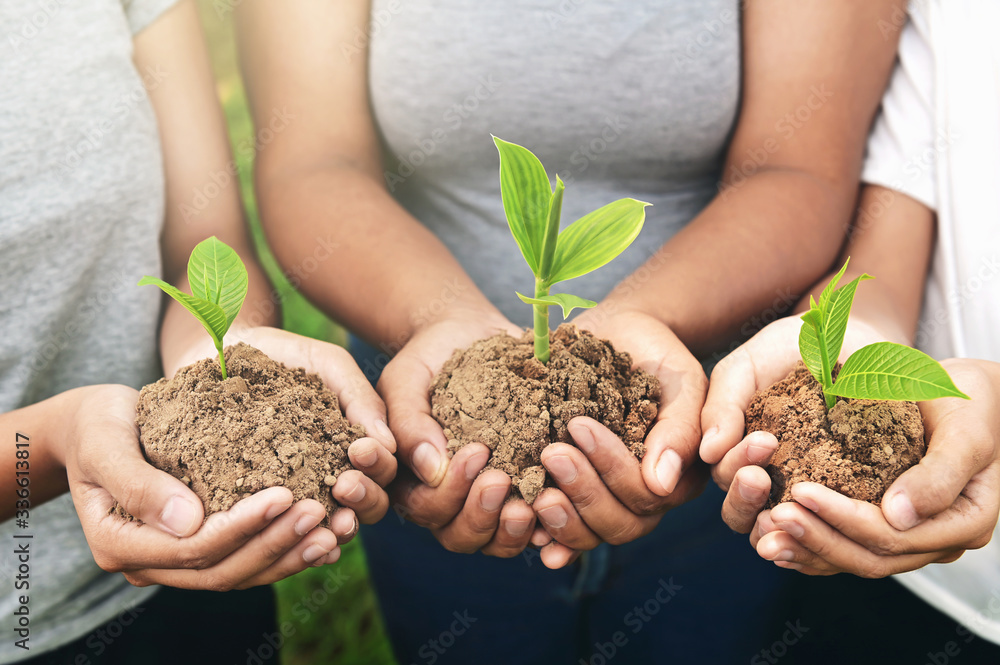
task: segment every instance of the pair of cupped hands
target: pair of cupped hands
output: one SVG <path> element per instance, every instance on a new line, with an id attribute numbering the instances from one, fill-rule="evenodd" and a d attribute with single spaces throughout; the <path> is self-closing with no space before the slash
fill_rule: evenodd
<path id="1" fill-rule="evenodd" d="M 376 391 L 343 348 L 271 328 L 236 330 L 227 341 L 243 340 L 283 363 L 316 372 L 339 398 L 349 420 L 364 426 L 368 435 L 349 446 L 354 469 L 341 474 L 331 492 L 341 506 L 324 527 L 325 511 L 316 500 L 295 501 L 282 486 L 264 490 L 205 520 L 201 502 L 183 483 L 147 464 L 140 452 L 134 418 L 137 391 L 119 385 L 83 389 L 63 455 L 73 499 L 96 562 L 105 570 L 123 572 L 131 583 L 223 590 L 271 583 L 307 568 L 335 562 L 361 523 L 377 522 L 389 510 L 430 530 L 447 550 L 511 558 L 534 546 L 546 567 L 560 568 L 601 543 L 622 544 L 652 532 L 667 511 L 698 496 L 710 476 L 727 492 L 721 516 L 732 529 L 747 534 L 761 557 L 808 574 L 850 573 L 877 578 L 936 562 L 950 561 L 988 541 L 997 520 L 1000 485 L 1000 364 L 955 359 L 944 363 L 955 382 L 973 400 L 943 399 L 920 404 L 929 443 L 927 456 L 890 486 L 881 508 L 847 498 L 820 485 L 802 482 L 793 489 L 795 500 L 764 511 L 771 483 L 763 467 L 778 445 L 773 436 L 758 431 L 744 436 L 744 413 L 754 394 L 784 377 L 798 361 L 798 318 L 775 321 L 717 365 L 710 386 L 701 365 L 664 323 L 644 313 L 601 305 L 578 316 L 574 323 L 630 353 L 635 365 L 658 377 L 663 387 L 659 414 L 646 439 L 647 451 L 641 463 L 609 429 L 584 416 L 568 423 L 572 442 L 552 443 L 543 452 L 541 460 L 558 487 L 545 489 L 530 507 L 522 500 L 508 501 L 512 481 L 503 471 L 485 469 L 491 451 L 480 443 L 469 444 L 449 458 L 444 433 L 431 414 L 427 388 L 453 351 L 503 330 L 518 336 L 522 331 L 497 313 L 455 311 L 420 328 L 385 368 Z M 876 330 L 852 321 L 843 354 L 880 339 Z M 214 353 L 210 343 L 186 352 L 167 372 Z M 146 525 L 125 522 L 108 511 L 116 500 Z M 403 464 L 397 477 L 397 455 Z"/>

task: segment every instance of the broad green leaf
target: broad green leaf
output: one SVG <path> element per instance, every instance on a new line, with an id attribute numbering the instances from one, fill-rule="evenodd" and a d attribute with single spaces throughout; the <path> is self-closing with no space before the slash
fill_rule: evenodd
<path id="1" fill-rule="evenodd" d="M 539 305 L 560 306 L 563 314 L 563 318 L 567 318 L 574 308 L 579 308 L 586 309 L 595 307 L 598 303 L 570 294 L 550 294 L 545 296 L 534 298 L 517 293 L 518 297 L 525 303 L 533 305 Z"/>
<path id="2" fill-rule="evenodd" d="M 493 136 L 500 155 L 500 179 L 503 206 L 511 232 L 531 270 L 538 276 L 541 263 L 543 244 L 551 198 L 553 193 L 543 166 L 535 155 L 522 146 L 505 141 Z"/>
<path id="3" fill-rule="evenodd" d="M 552 268 L 552 276 L 546 282 L 553 284 L 587 274 L 611 261 L 627 248 L 641 231 L 645 218 L 645 207 L 651 204 L 629 198 L 618 200 L 580 218 L 560 233 Z"/>
<path id="4" fill-rule="evenodd" d="M 824 313 L 829 312 L 829 302 L 836 289 L 838 283 L 845 273 L 850 261 L 850 257 L 848 257 L 840 270 L 830 281 L 826 286 L 821 294 L 818 306 Z"/>
<path id="5" fill-rule="evenodd" d="M 213 236 L 197 244 L 190 256 L 187 269 L 192 295 L 220 306 L 225 313 L 226 326 L 222 333 L 224 335 L 240 311 L 248 290 L 248 273 L 237 252 Z"/>
<path id="6" fill-rule="evenodd" d="M 844 364 L 829 394 L 850 398 L 919 401 L 951 396 L 969 399 L 954 384 L 944 368 L 935 360 L 922 352 L 903 345 L 887 342 L 879 342 L 862 348 L 850 356 Z"/>
<path id="7" fill-rule="evenodd" d="M 873 279 L 869 274 L 863 274 L 847 284 L 833 292 L 828 299 L 828 306 L 824 318 L 823 330 L 831 368 L 835 365 L 840 355 L 851 309 L 858 284 L 862 281 Z"/>
<path id="8" fill-rule="evenodd" d="M 824 382 L 822 376 L 822 357 L 818 339 L 817 324 L 818 314 L 817 310 L 811 310 L 800 317 L 805 321 L 800 329 L 799 342 L 799 350 L 804 364 L 816 380 L 822 385 Z"/>
<path id="9" fill-rule="evenodd" d="M 175 287 L 155 277 L 145 276 L 138 282 L 138 286 L 147 285 L 156 285 L 168 295 L 176 300 L 197 318 L 219 347 L 229 326 L 224 310 L 218 305 L 212 302 L 186 294 Z"/>

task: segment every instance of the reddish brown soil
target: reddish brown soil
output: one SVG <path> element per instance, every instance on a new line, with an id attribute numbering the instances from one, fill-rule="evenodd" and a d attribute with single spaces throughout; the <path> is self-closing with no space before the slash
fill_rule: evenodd
<path id="1" fill-rule="evenodd" d="M 206 515 L 226 510 L 246 496 L 271 486 L 284 486 L 291 490 L 295 499 L 316 498 L 331 515 L 337 506 L 329 491 L 339 474 L 352 467 L 347 454 L 348 445 L 364 435 L 363 427 L 349 424 L 340 409 L 337 397 L 327 389 L 317 375 L 284 366 L 254 348 L 242 343 L 224 349 L 229 378 L 222 382 L 218 358 L 204 359 L 179 371 L 174 378 L 145 386 L 140 394 L 136 416 L 143 451 L 150 463 L 185 482 L 203 501 Z"/>
<path id="2" fill-rule="evenodd" d="M 572 442 L 566 426 L 574 416 L 588 416 L 597 420 L 619 436 L 639 459 L 645 454 L 644 440 L 657 415 L 660 396 L 660 382 L 652 375 L 632 367 L 629 354 L 615 351 L 610 343 L 566 323 L 550 334 L 550 361 L 545 365 L 534 359 L 533 336 L 529 330 L 519 339 L 503 333 L 480 341 L 465 349 L 456 351 L 442 369 L 431 386 L 432 413 L 444 429 L 452 453 L 471 442 L 482 442 L 493 451 L 487 467 L 502 470 L 513 479 L 512 498 L 522 497 L 530 504 L 550 481 L 541 462 L 541 452 L 550 442 Z"/>
<path id="3" fill-rule="evenodd" d="M 757 393 L 747 411 L 746 432 L 765 431 L 773 433 L 779 441 L 779 448 L 766 468 L 772 480 L 772 490 L 768 508 L 791 499 L 791 486 L 798 482 L 809 481 L 820 483 L 850 497 L 878 505 L 887 489 L 896 478 L 922 458 L 926 450 L 920 413 L 915 403 L 838 398 L 836 405 L 827 412 L 821 386 L 800 361 L 790 374 L 767 390 Z"/>

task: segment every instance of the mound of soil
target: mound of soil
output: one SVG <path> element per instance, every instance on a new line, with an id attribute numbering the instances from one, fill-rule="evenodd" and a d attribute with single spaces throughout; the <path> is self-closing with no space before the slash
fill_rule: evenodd
<path id="1" fill-rule="evenodd" d="M 904 402 L 837 398 L 837 404 L 828 412 L 820 385 L 800 361 L 790 374 L 767 390 L 756 393 L 746 414 L 746 432 L 769 431 L 779 440 L 779 447 L 766 468 L 771 478 L 772 486 L 768 507 L 792 500 L 791 485 L 805 481 L 817 482 L 850 497 L 879 505 L 886 490 L 899 475 L 918 462 L 926 452 L 921 416 L 915 402 Z"/>
<path id="2" fill-rule="evenodd" d="M 504 333 L 485 339 L 454 353 L 430 386 L 433 415 L 444 429 L 451 454 L 472 442 L 482 442 L 493 451 L 487 467 L 502 470 L 512 478 L 512 498 L 523 497 L 530 505 L 544 487 L 552 485 L 541 462 L 541 452 L 550 442 L 572 442 L 566 426 L 575 416 L 589 416 L 605 425 L 623 440 L 640 460 L 645 452 L 644 440 L 657 415 L 660 396 L 660 382 L 647 372 L 632 368 L 629 354 L 615 351 L 612 345 L 566 323 L 550 334 L 550 360 L 544 365 L 534 358 L 533 333 L 527 330 L 519 339 Z"/>
<path id="3" fill-rule="evenodd" d="M 229 378 L 222 382 L 218 358 L 204 359 L 179 371 L 171 380 L 163 379 L 142 389 L 136 411 L 141 445 L 148 462 L 186 483 L 204 503 L 206 516 L 227 509 L 250 494 L 274 486 L 284 486 L 291 490 L 296 501 L 307 498 L 318 499 L 330 515 L 338 507 L 329 490 L 342 471 L 352 468 L 347 453 L 349 445 L 365 434 L 363 427 L 349 424 L 341 411 L 337 397 L 327 389 L 317 375 L 284 366 L 252 347 L 242 343 L 224 349 Z"/>

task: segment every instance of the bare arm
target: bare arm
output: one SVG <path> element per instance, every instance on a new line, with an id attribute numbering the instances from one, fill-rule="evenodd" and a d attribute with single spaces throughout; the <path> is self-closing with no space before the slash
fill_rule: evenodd
<path id="1" fill-rule="evenodd" d="M 757 0 L 747 3 L 744 10 L 743 105 L 725 166 L 723 186 L 714 201 L 651 260 L 652 278 L 638 288 L 626 281 L 607 298 L 609 304 L 650 314 L 667 324 L 695 354 L 709 352 L 735 336 L 743 323 L 769 306 L 778 292 L 804 293 L 832 264 L 840 249 L 856 198 L 859 175 L 867 133 L 892 70 L 897 40 L 884 38 L 876 24 L 906 4 L 900 0 L 804 3 L 793 0 Z"/>

